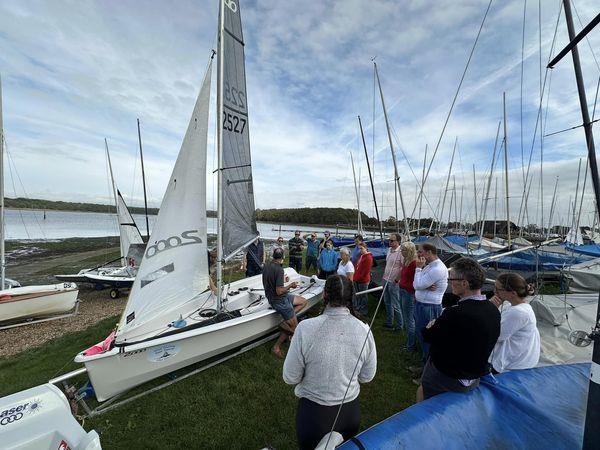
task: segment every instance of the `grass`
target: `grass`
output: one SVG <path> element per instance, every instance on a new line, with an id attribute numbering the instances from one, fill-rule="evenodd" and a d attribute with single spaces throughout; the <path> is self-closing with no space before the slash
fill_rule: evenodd
<path id="1" fill-rule="evenodd" d="M 295 432 L 295 410 L 297 401 L 292 388 L 282 381 L 282 362 L 269 353 L 271 344 L 267 343 L 242 355 L 164 389 L 85 422 L 85 429 L 95 429 L 101 433 L 102 446 L 106 449 L 227 448 L 264 448 L 287 449 L 296 447 Z M 413 404 L 415 388 L 405 367 L 418 361 L 417 356 L 399 352 L 404 344 L 404 336 L 383 330 L 384 314 L 381 307 L 373 328 L 378 354 L 378 367 L 375 379 L 361 388 L 362 430 Z M 0 364 L 0 396 L 6 395 L 44 382 L 56 375 L 75 368 L 72 358 L 80 350 L 99 341 L 110 332 L 116 321 L 117 317 L 107 319 L 81 332 L 68 334 L 45 345 L 4 360 Z M 375 311 L 375 300 L 371 299 L 371 311 Z M 157 381 L 166 381 L 166 376 Z"/>

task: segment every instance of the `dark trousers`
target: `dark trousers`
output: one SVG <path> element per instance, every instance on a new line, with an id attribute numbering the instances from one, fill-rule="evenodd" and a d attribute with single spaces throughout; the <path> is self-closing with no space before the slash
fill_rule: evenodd
<path id="1" fill-rule="evenodd" d="M 252 266 L 248 265 L 246 269 L 246 277 L 250 277 L 262 274 L 264 268 L 256 266 Z"/>
<path id="2" fill-rule="evenodd" d="M 307 255 L 306 258 L 306 270 L 309 271 L 312 265 L 313 268 L 314 266 L 315 271 L 318 271 L 318 261 L 316 256 L 311 256 Z"/>
<path id="3" fill-rule="evenodd" d="M 297 271 L 296 272 L 300 273 L 302 269 L 302 256 L 291 256 L 290 254 L 289 259 L 289 264 L 288 266 L 295 269 Z"/>
<path id="4" fill-rule="evenodd" d="M 321 269 L 319 271 L 318 278 L 326 280 L 328 276 L 332 275 L 333 274 L 337 272 L 333 271 L 325 271 Z"/>
<path id="5" fill-rule="evenodd" d="M 339 406 L 324 406 L 314 402 L 305 398 L 300 398 L 297 409 L 296 426 L 298 443 L 299 449 L 314 449 L 325 434 L 331 431 Z M 345 441 L 357 434 L 360 424 L 360 408 L 358 396 L 356 399 L 343 405 L 340 414 L 333 430 L 342 434 Z"/>

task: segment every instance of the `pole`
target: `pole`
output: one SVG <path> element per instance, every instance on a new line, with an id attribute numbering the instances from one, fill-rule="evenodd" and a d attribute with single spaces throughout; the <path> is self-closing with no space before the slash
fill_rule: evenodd
<path id="1" fill-rule="evenodd" d="M 2 105 L 2 94 L 1 77 L 0 80 L 0 290 L 5 290 L 5 255 L 4 232 L 4 133 L 3 128 Z"/>
<path id="2" fill-rule="evenodd" d="M 423 168 L 422 172 L 421 185 L 421 190 L 423 190 L 424 186 L 425 169 L 426 167 L 427 157 L 428 145 L 426 144 L 424 156 Z M 422 195 L 419 195 L 419 213 L 417 225 L 417 234 L 419 237 L 420 233 L 420 228 L 422 209 Z"/>
<path id="3" fill-rule="evenodd" d="M 359 192 L 357 184 L 355 169 L 352 153 L 350 152 L 351 161 L 353 176 L 355 190 L 355 194 L 357 199 L 357 208 L 358 212 L 357 223 L 357 230 L 360 235 L 362 232 L 361 228 L 361 224 L 360 207 Z"/>
<path id="4" fill-rule="evenodd" d="M 457 145 L 457 141 L 458 139 L 456 136 L 451 159 L 451 160 L 445 186 L 443 197 L 441 205 L 441 211 L 439 217 L 437 231 L 439 233 L 441 226 L 441 222 L 443 219 L 443 215 L 446 197 L 450 179 L 453 163 L 454 158 Z"/>
<path id="5" fill-rule="evenodd" d="M 595 327 L 591 334 L 594 344 L 592 359 L 592 374 L 596 372 L 596 380 L 590 375 L 588 399 L 583 441 L 583 449 L 595 449 L 600 448 L 600 430 L 597 425 L 600 421 L 600 381 L 597 376 L 600 371 L 600 295 Z M 577 46 L 573 46 L 571 51 L 576 79 L 587 146 L 590 168 L 590 173 L 593 184 L 597 208 L 600 210 L 600 183 L 596 158 L 595 148 L 586 97 L 578 50 Z M 570 42 L 575 39 L 575 34 L 570 4 L 570 0 L 563 0 L 566 20 Z"/>
<path id="6" fill-rule="evenodd" d="M 223 126 L 220 120 L 217 120 L 217 153 L 218 157 L 217 168 L 217 257 L 216 265 L 217 285 L 217 312 L 221 311 L 222 307 L 222 288 L 223 282 L 222 278 L 223 262 L 223 238 L 222 234 L 223 220 L 223 198 L 222 191 L 223 175 L 222 171 L 223 165 Z M 218 45 L 217 84 L 217 118 L 223 117 L 223 88 L 224 66 L 224 43 L 223 43 L 225 31 L 224 18 L 224 5 L 223 0 L 219 1 L 219 22 Z"/>
<path id="7" fill-rule="evenodd" d="M 141 135 L 140 128 L 140 122 L 138 117 L 137 122 L 138 138 L 140 154 L 143 186 L 144 200 L 145 217 L 146 225 L 146 242 L 149 242 L 149 235 L 150 237 L 149 227 L 148 210 L 147 203 L 146 182 L 145 178 L 144 163 L 142 145 Z"/>
<path id="8" fill-rule="evenodd" d="M 474 229 L 479 219 L 477 207 L 477 190 L 476 179 L 475 166 L 474 163 L 472 167 L 473 169 L 473 182 L 474 192 L 473 190 L 474 200 L 475 214 Z"/>
<path id="9" fill-rule="evenodd" d="M 370 164 L 367 151 L 364 135 L 362 123 L 359 115 L 358 117 L 359 127 L 360 129 L 362 141 L 366 159 L 369 176 L 373 198 L 376 216 L 379 226 L 380 233 L 380 237 L 383 241 L 383 230 L 382 225 L 379 214 L 374 187 Z"/>
<path id="10" fill-rule="evenodd" d="M 106 137 L 105 140 L 105 148 L 108 165 L 110 174 L 111 182 L 115 204 L 115 208 L 118 226 L 119 226 L 119 234 L 121 238 L 121 227 L 119 217 L 119 204 L 117 195 L 117 191 L 114 178 L 111 161 L 109 150 Z M 123 239 L 120 238 L 120 249 L 122 261 L 123 264 L 126 265 L 125 259 L 127 256 L 125 251 Z"/>
<path id="11" fill-rule="evenodd" d="M 546 240 L 550 239 L 549 238 L 550 232 L 552 225 L 551 225 L 554 212 L 556 203 L 556 195 L 559 178 L 557 175 L 554 189 L 553 198 L 551 205 L 550 214 L 548 224 L 548 230 L 546 234 Z"/>
<path id="12" fill-rule="evenodd" d="M 508 175 L 508 147 L 507 128 L 506 111 L 506 107 L 505 92 L 503 92 L 503 110 L 504 132 L 504 150 L 505 148 L 504 157 L 505 182 L 506 202 L 506 211 L 507 233 L 507 242 L 509 249 L 511 245 L 511 229 L 509 207 Z"/>
<path id="13" fill-rule="evenodd" d="M 406 236 L 409 238 L 410 236 L 410 230 L 407 217 L 403 198 L 397 166 L 395 153 L 392 140 L 387 113 L 380 81 L 377 68 L 377 64 L 374 62 L 375 71 L 382 104 L 390 148 L 392 156 L 394 167 L 395 181 L 397 190 L 400 200 Z M 396 216 L 396 223 L 398 220 Z"/>
<path id="14" fill-rule="evenodd" d="M 494 224 L 493 235 L 494 239 L 496 237 L 497 229 L 497 209 L 498 189 L 498 180 L 499 179 L 495 178 L 495 195 L 494 200 L 495 198 L 494 207 Z"/>
<path id="15" fill-rule="evenodd" d="M 491 182 L 493 175 L 496 156 L 497 146 L 499 134 L 501 123 L 498 123 L 497 133 L 494 146 L 492 160 L 490 168 L 490 175 L 488 179 L 484 200 L 484 203 L 482 209 L 482 221 L 479 236 L 480 240 L 480 244 L 483 237 L 484 231 L 485 218 L 487 210 L 488 203 L 490 190 L 491 186 Z"/>

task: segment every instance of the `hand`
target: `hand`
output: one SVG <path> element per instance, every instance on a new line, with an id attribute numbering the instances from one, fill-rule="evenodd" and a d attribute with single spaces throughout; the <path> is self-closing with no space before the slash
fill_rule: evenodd
<path id="1" fill-rule="evenodd" d="M 290 289 L 294 289 L 298 287 L 298 283 L 296 282 L 292 282 L 290 286 Z"/>
<path id="2" fill-rule="evenodd" d="M 436 283 L 433 284 L 426 289 L 426 290 L 431 291 L 435 291 L 437 288 L 438 287 Z"/>
<path id="3" fill-rule="evenodd" d="M 501 299 L 496 295 L 494 295 L 490 300 L 496 307 L 500 308 L 503 303 L 503 300 Z"/>
<path id="4" fill-rule="evenodd" d="M 426 265 L 426 261 L 424 257 L 418 257 L 416 261 L 416 265 L 418 268 L 422 268 Z"/>
<path id="5" fill-rule="evenodd" d="M 426 326 L 427 329 L 431 328 L 434 324 L 435 323 L 435 319 L 434 319 L 430 321 Z"/>

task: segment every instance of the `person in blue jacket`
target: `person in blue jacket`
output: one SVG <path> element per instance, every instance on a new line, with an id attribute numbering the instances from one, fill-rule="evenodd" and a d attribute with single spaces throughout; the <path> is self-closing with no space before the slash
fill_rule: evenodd
<path id="1" fill-rule="evenodd" d="M 339 256 L 337 252 L 333 249 L 333 243 L 330 239 L 325 242 L 325 247 L 321 251 L 319 258 L 319 278 L 323 279 L 327 279 L 328 276 L 335 273 L 337 269 L 338 262 Z"/>

